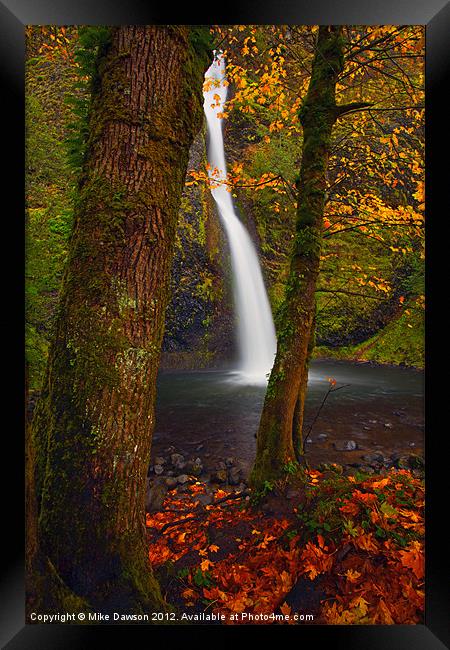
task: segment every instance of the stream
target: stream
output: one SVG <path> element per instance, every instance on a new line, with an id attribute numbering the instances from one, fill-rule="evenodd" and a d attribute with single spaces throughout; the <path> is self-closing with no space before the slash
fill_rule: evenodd
<path id="1" fill-rule="evenodd" d="M 423 372 L 411 369 L 358 362 L 327 360 L 316 360 L 311 363 L 305 411 L 305 431 L 309 428 L 329 387 L 328 376 L 336 380 L 335 388 L 344 387 L 329 395 L 311 431 L 307 452 L 311 465 L 316 466 L 321 462 L 345 464 L 361 462 L 362 455 L 375 452 L 390 456 L 394 454 L 424 454 L 424 399 Z M 231 372 L 211 370 L 207 371 L 160 371 L 158 378 L 156 425 L 152 447 L 152 458 L 175 451 L 189 458 L 201 457 L 206 471 L 212 470 L 218 461 L 233 457 L 247 475 L 251 467 L 256 453 L 256 435 L 266 387 L 258 385 L 242 385 Z M 338 451 L 334 445 L 350 439 L 357 444 L 357 449 L 349 451 Z"/>

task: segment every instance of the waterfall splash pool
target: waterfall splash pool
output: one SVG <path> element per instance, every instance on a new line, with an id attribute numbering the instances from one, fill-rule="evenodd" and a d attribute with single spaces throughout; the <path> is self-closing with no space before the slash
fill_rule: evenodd
<path id="1" fill-rule="evenodd" d="M 305 413 L 305 429 L 309 427 L 328 388 L 328 376 L 336 379 L 337 387 L 347 383 L 346 388 L 330 394 L 312 430 L 311 443 L 307 445 L 308 458 L 313 466 L 321 462 L 334 462 L 342 464 L 361 461 L 361 455 L 376 452 L 386 454 L 423 453 L 424 439 L 423 372 L 410 369 L 344 361 L 316 360 L 311 363 Z M 215 370 L 211 371 L 161 371 L 158 377 L 156 427 L 152 447 L 152 456 L 166 456 L 171 446 L 187 457 L 201 457 L 206 470 L 212 470 L 218 461 L 234 456 L 247 474 L 255 458 L 257 431 L 266 388 L 260 385 L 244 385 L 230 381 L 230 372 Z M 334 442 L 353 439 L 359 447 L 353 451 L 336 451 Z"/>

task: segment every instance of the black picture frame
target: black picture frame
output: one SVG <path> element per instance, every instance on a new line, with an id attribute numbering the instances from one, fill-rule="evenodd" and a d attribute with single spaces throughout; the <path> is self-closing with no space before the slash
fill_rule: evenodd
<path id="1" fill-rule="evenodd" d="M 276 628 L 277 641 L 312 643 L 334 648 L 360 648 L 366 650 L 438 650 L 450 646 L 449 567 L 445 501 L 449 458 L 441 449 L 448 430 L 445 408 L 448 390 L 445 377 L 439 378 L 445 350 L 445 317 L 439 306 L 447 299 L 438 288 L 440 278 L 445 277 L 445 266 L 448 256 L 443 228 L 447 220 L 448 168 L 448 104 L 443 100 L 448 86 L 450 62 L 450 4 L 442 0 L 314 0 L 287 0 L 277 3 L 266 0 L 244 0 L 201 7 L 188 3 L 183 7 L 143 0 L 97 0 L 91 3 L 83 0 L 0 0 L 0 9 L 3 128 L 3 157 L 5 161 L 3 195 L 4 228 L 9 227 L 2 246 L 14 253 L 3 271 L 2 347 L 12 351 L 10 364 L 3 368 L 5 378 L 3 414 L 12 416 L 10 424 L 4 427 L 3 477 L 10 470 L 0 503 L 3 532 L 0 632 L 2 647 L 12 650 L 94 647 L 112 642 L 123 643 L 132 648 L 136 633 L 147 647 L 159 642 L 170 643 L 182 632 L 178 642 L 202 643 L 214 626 L 153 627 L 131 626 L 25 625 L 24 578 L 24 527 L 23 365 L 24 215 L 24 27 L 28 24 L 246 24 L 426 24 L 426 117 L 427 245 L 426 378 L 426 593 L 425 625 L 407 626 L 285 626 Z M 249 642 L 268 630 L 265 626 L 220 627 L 220 636 L 226 644 L 236 637 Z"/>

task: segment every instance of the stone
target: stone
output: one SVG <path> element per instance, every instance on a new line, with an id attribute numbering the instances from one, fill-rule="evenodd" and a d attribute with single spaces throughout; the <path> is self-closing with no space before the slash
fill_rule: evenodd
<path id="1" fill-rule="evenodd" d="M 199 451 L 203 449 L 204 448 L 204 444 L 201 444 L 196 447 L 196 451 Z"/>
<path id="2" fill-rule="evenodd" d="M 170 476 L 168 477 L 166 477 L 165 482 L 167 486 L 169 489 L 173 489 L 178 483 L 178 479 L 176 477 Z"/>
<path id="3" fill-rule="evenodd" d="M 154 461 L 154 464 L 157 465 L 164 465 L 166 461 L 163 457 L 156 457 Z"/>
<path id="4" fill-rule="evenodd" d="M 163 466 L 159 464 L 155 464 L 154 467 L 154 473 L 157 475 L 161 475 L 164 471 L 164 470 Z"/>
<path id="5" fill-rule="evenodd" d="M 389 422 L 385 423 L 384 422 L 384 427 L 390 429 L 394 428 L 393 427 L 393 424 Z"/>
<path id="6" fill-rule="evenodd" d="M 202 474 L 203 467 L 201 463 L 197 463 L 198 458 L 195 461 L 191 460 L 184 464 L 186 468 L 186 471 L 195 476 L 200 476 L 201 472 Z"/>
<path id="7" fill-rule="evenodd" d="M 226 469 L 219 469 L 216 471 L 211 473 L 210 478 L 210 482 L 215 483 L 226 483 L 227 479 L 227 473 Z"/>
<path id="8" fill-rule="evenodd" d="M 171 455 L 171 463 L 176 467 L 178 467 L 181 466 L 179 465 L 184 463 L 184 457 L 182 454 L 174 453 L 172 454 Z"/>
<path id="9" fill-rule="evenodd" d="M 320 440 L 324 440 L 328 438 L 328 435 L 325 433 L 321 433 L 318 435 L 318 439 Z"/>
<path id="10" fill-rule="evenodd" d="M 228 472 L 228 481 L 230 485 L 238 485 L 241 481 L 241 471 L 239 468 L 235 467 L 231 467 Z"/>
<path id="11" fill-rule="evenodd" d="M 379 453 L 370 453 L 372 454 L 367 454 L 362 456 L 362 459 L 369 463 L 378 462 L 378 463 L 382 463 L 384 462 L 384 458 L 383 454 Z"/>
<path id="12" fill-rule="evenodd" d="M 339 441 L 334 443 L 334 448 L 339 451 L 352 451 L 358 448 L 358 446 L 356 442 L 352 440 L 345 440 L 343 441 Z"/>
<path id="13" fill-rule="evenodd" d="M 178 484 L 182 485 L 186 483 L 190 480 L 188 475 L 184 474 L 183 474 L 176 477 L 177 481 Z"/>

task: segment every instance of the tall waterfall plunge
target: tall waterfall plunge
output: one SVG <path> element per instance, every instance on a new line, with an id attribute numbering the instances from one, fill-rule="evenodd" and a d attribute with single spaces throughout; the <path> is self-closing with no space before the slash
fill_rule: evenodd
<path id="1" fill-rule="evenodd" d="M 217 185 L 211 191 L 229 242 L 233 279 L 234 301 L 238 325 L 239 363 L 237 371 L 242 382 L 254 384 L 265 383 L 273 365 L 276 352 L 276 335 L 270 306 L 256 250 L 246 229 L 236 214 L 231 194 L 220 181 L 226 178 L 226 165 L 221 121 L 216 114 L 223 110 L 227 94 L 227 87 L 222 83 L 226 79 L 225 70 L 225 59 L 221 56 L 217 56 L 206 73 L 205 79 L 220 82 L 217 86 L 213 83 L 210 89 L 204 92 L 204 111 L 206 116 L 209 137 L 208 160 L 210 167 L 209 175 Z"/>

